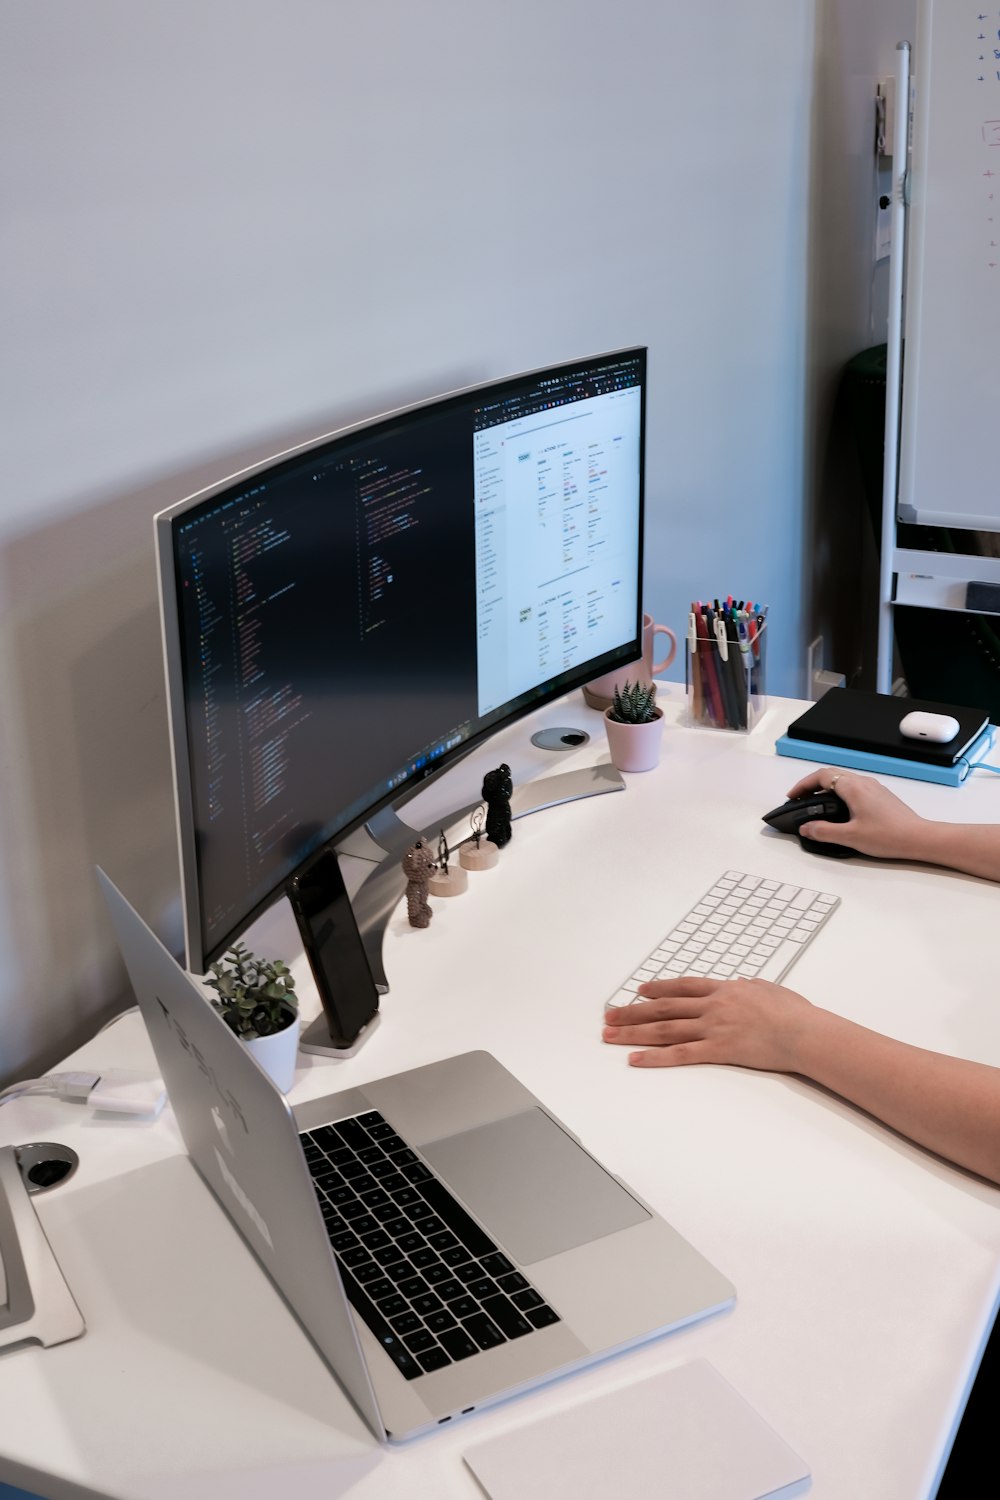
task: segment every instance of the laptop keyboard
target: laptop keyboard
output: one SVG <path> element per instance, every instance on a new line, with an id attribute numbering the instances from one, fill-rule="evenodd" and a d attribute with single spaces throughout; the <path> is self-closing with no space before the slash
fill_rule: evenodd
<path id="1" fill-rule="evenodd" d="M 757 977 L 779 982 L 839 904 L 839 896 L 731 870 L 725 872 L 656 946 L 607 1003 L 619 1007 L 633 1003 L 640 984 L 654 979 L 667 979 L 690 974 L 711 978 Z"/>
<path id="2" fill-rule="evenodd" d="M 306 1159 L 349 1300 L 404 1376 L 410 1380 L 559 1321 L 558 1315 L 379 1112 L 372 1111 L 300 1134 Z"/>

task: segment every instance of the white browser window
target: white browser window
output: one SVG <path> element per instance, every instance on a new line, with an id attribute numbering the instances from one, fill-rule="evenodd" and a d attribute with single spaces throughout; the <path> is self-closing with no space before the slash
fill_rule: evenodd
<path id="1" fill-rule="evenodd" d="M 540 684 L 633 638 L 637 610 L 635 552 L 639 513 L 641 392 L 635 386 L 551 408 L 479 431 L 474 436 L 475 530 L 479 714 L 483 715 Z"/>

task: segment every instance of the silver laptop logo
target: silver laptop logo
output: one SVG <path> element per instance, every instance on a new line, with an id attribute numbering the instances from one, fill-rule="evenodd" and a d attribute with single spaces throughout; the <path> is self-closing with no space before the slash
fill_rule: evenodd
<path id="1" fill-rule="evenodd" d="M 257 1209 L 233 1175 L 217 1147 L 213 1147 L 217 1163 L 223 1178 L 239 1205 L 271 1249 L 274 1249 L 273 1241 L 266 1223 Z"/>

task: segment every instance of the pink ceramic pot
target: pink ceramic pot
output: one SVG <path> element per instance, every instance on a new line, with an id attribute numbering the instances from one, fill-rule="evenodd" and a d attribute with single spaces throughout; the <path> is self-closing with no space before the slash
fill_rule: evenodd
<path id="1" fill-rule="evenodd" d="M 612 762 L 619 770 L 625 772 L 636 772 L 649 770 L 658 765 L 663 731 L 663 711 L 658 708 L 654 719 L 648 723 L 639 725 L 618 723 L 609 717 L 611 710 L 606 710 L 604 716 Z"/>

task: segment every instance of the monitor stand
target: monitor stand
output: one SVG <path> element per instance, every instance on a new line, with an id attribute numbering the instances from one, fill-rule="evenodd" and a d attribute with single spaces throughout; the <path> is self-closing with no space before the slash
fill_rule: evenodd
<path id="1" fill-rule="evenodd" d="M 483 803 L 481 799 L 436 821 L 432 830 L 417 830 L 402 820 L 391 807 L 374 816 L 358 834 L 352 835 L 338 845 L 338 854 L 356 856 L 376 864 L 350 899 L 376 987 L 380 993 L 388 992 L 382 949 L 387 924 L 406 887 L 406 878 L 400 865 L 405 851 L 420 837 L 436 848 L 439 829 L 461 822 L 466 825 L 472 812 Z M 512 819 L 580 798 L 623 790 L 626 785 L 619 771 L 607 762 L 537 779 L 514 788 L 511 803 Z"/>

